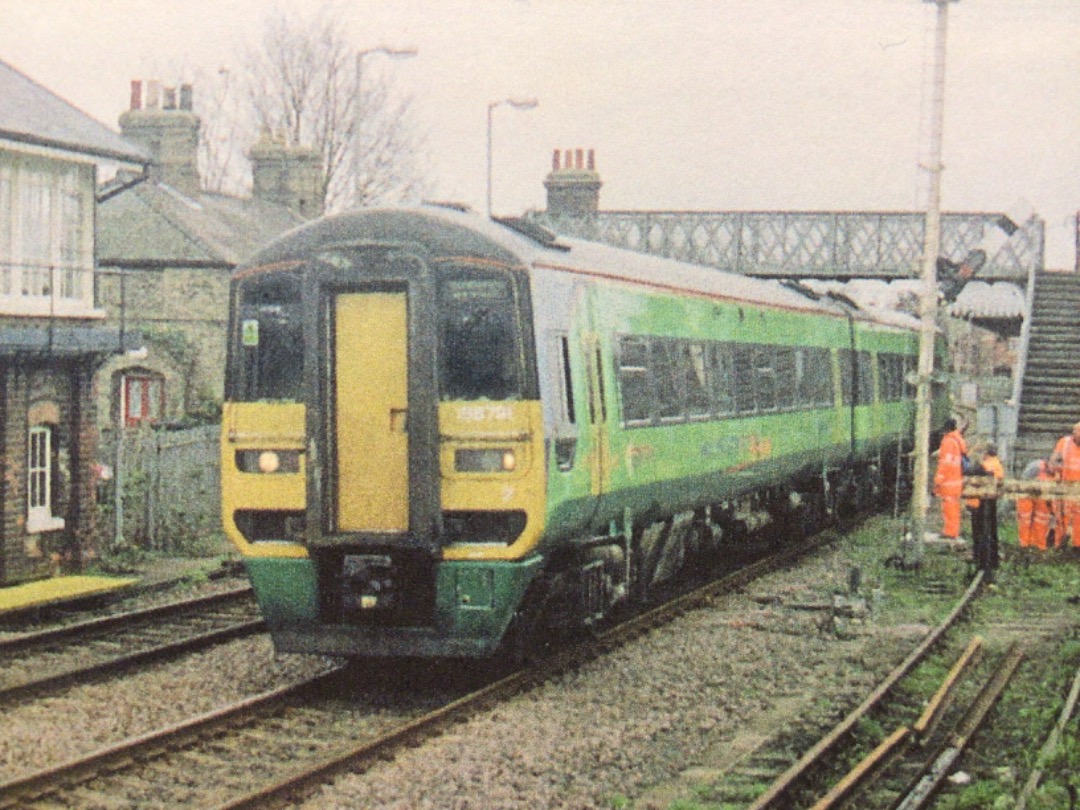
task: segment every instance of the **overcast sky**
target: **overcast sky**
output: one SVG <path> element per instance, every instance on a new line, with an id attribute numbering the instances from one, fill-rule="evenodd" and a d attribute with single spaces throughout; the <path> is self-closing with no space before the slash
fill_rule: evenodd
<path id="1" fill-rule="evenodd" d="M 337 3 L 342 26 L 358 49 L 381 46 L 418 48 L 418 58 L 392 62 L 376 55 L 365 60 L 365 70 L 391 72 L 401 90 L 413 96 L 417 118 L 427 134 L 428 181 L 434 197 L 461 201 L 483 211 L 486 192 L 486 104 L 509 97 L 537 97 L 540 107 L 527 112 L 502 107 L 495 111 L 494 212 L 511 214 L 545 206 L 544 180 L 554 148 L 594 148 L 603 183 L 601 206 L 606 209 L 811 210 L 919 210 L 923 203 L 918 162 L 926 147 L 921 104 L 930 51 L 934 4 L 918 0 L 351 0 Z M 942 208 L 948 211 L 1005 211 L 1023 197 L 1047 223 L 1048 266 L 1073 267 L 1073 218 L 1080 202 L 1080 0 L 963 0 L 949 6 Z M 191 77 L 160 75 L 167 65 L 216 69 L 240 64 L 236 51 L 257 39 L 265 12 L 276 7 L 312 7 L 312 2 L 252 0 L 0 0 L 0 57 L 113 129 L 129 102 L 129 80 L 159 78 L 170 84 Z"/>

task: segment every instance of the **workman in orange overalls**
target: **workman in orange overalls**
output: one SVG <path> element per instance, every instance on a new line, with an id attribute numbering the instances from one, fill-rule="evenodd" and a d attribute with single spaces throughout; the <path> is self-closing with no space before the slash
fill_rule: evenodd
<path id="1" fill-rule="evenodd" d="M 1047 498 L 1018 498 L 1016 502 L 1019 544 L 1021 548 L 1047 549 L 1047 542 L 1053 515 L 1053 503 Z M 1049 459 L 1041 459 L 1034 461 L 1026 467 L 1021 476 L 1025 480 L 1034 480 L 1042 482 L 1051 482 L 1057 480 L 1057 465 L 1056 460 L 1053 456 Z"/>
<path id="2" fill-rule="evenodd" d="M 1058 440 L 1054 453 L 1062 460 L 1059 479 L 1064 482 L 1080 481 L 1080 421 L 1073 426 L 1071 434 Z M 1064 547 L 1066 533 L 1072 538 L 1071 543 L 1073 549 L 1080 548 L 1080 502 L 1073 500 L 1064 500 L 1061 509 L 1062 523 L 1058 536 L 1059 546 Z"/>
<path id="3" fill-rule="evenodd" d="M 943 522 L 942 537 L 949 539 L 958 539 L 960 535 L 961 519 L 961 495 L 963 487 L 963 468 L 967 452 L 966 443 L 955 419 L 947 418 L 943 425 L 943 434 L 938 451 L 938 458 L 933 487 L 934 494 L 940 499 Z"/>

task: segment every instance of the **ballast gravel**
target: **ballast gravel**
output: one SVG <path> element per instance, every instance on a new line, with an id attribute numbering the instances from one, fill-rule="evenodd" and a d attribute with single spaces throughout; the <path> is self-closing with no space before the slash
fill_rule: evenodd
<path id="1" fill-rule="evenodd" d="M 830 610 L 784 610 L 744 594 L 723 598 L 710 608 L 692 612 L 621 649 L 453 729 L 362 774 L 342 776 L 301 805 L 306 810 L 381 808 L 388 810 L 506 810 L 552 808 L 668 807 L 642 798 L 647 789 L 701 763 L 702 753 L 725 744 L 758 725 L 775 728 L 778 701 L 794 716 L 815 711 L 838 719 L 905 655 L 926 628 L 912 628 L 910 633 L 876 632 L 873 620 L 838 634 Z M 753 584 L 753 594 L 783 595 L 785 602 L 797 603 L 846 586 L 849 566 L 841 552 L 828 552 L 794 570 L 770 576 Z"/>
<path id="2" fill-rule="evenodd" d="M 926 627 L 903 632 L 870 620 L 837 633 L 830 611 L 783 607 L 817 600 L 848 585 L 849 562 L 840 546 L 787 571 L 756 581 L 748 592 L 725 597 L 579 669 L 480 715 L 361 774 L 343 775 L 300 805 L 308 810 L 357 808 L 480 810 L 555 808 L 667 807 L 648 800 L 647 790 L 702 762 L 703 753 L 728 744 L 757 727 L 775 727 L 780 704 L 793 720 L 813 711 L 828 713 L 856 702 L 907 652 Z M 21 706 L 0 708 L 0 781 L 9 780 L 325 670 L 332 662 L 313 656 L 277 656 L 265 635 L 236 641 L 125 677 L 82 686 Z"/>
<path id="3" fill-rule="evenodd" d="M 57 694 L 22 705 L 0 708 L 0 783 L 55 765 L 126 739 L 171 725 L 251 695 L 291 683 L 328 668 L 331 663 L 318 657 L 275 656 L 268 636 L 255 636 L 220 645 L 205 653 L 188 656 L 171 663 L 159 664 L 126 677 L 77 686 Z"/>

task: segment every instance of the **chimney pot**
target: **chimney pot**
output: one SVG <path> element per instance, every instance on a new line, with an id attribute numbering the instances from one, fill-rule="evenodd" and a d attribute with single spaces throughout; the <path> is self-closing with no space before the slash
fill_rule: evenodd
<path id="1" fill-rule="evenodd" d="M 130 87 L 131 85 L 130 108 L 132 110 L 137 110 L 141 109 L 142 103 L 142 82 L 139 80 L 131 80 Z"/>
<path id="2" fill-rule="evenodd" d="M 193 87 L 191 83 L 182 83 L 180 86 L 180 90 L 179 105 L 181 110 L 192 111 L 193 109 Z"/>
<path id="3" fill-rule="evenodd" d="M 165 87 L 163 90 L 163 97 L 162 108 L 165 110 L 172 110 L 176 109 L 176 87 Z"/>
<path id="4" fill-rule="evenodd" d="M 158 109 L 159 105 L 160 93 L 161 86 L 159 80 L 150 80 L 147 82 L 146 109 Z"/>
<path id="5" fill-rule="evenodd" d="M 547 192 L 547 212 L 553 216 L 586 217 L 595 216 L 599 210 L 599 194 L 602 184 L 595 170 L 595 149 L 555 149 L 552 160 L 553 172 L 543 181 Z"/>

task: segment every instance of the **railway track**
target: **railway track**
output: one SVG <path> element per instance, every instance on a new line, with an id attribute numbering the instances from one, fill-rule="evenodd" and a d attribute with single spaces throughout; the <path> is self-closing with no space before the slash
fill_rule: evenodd
<path id="1" fill-rule="evenodd" d="M 981 637 L 975 636 L 954 662 L 948 660 L 955 650 L 949 642 L 950 632 L 971 608 L 981 590 L 982 578 L 978 574 L 944 620 L 851 711 L 799 755 L 785 750 L 783 740 L 777 740 L 743 758 L 710 792 L 709 800 L 757 810 L 804 808 L 831 810 L 869 807 L 908 810 L 924 807 L 953 768 L 1007 686 L 1025 656 L 1025 646 L 1012 626 L 993 627 L 998 641 L 989 652 Z M 924 672 L 948 671 L 931 695 L 919 668 Z M 1044 629 L 1049 634 L 1055 629 L 1049 621 Z M 763 792 L 760 787 L 764 779 L 769 785 Z M 894 722 L 891 718 L 912 718 Z M 869 751 L 860 757 L 856 751 Z"/>
<path id="2" fill-rule="evenodd" d="M 189 599 L 159 606 L 83 621 L 58 628 L 27 633 L 0 640 L 0 657 L 5 662 L 0 674 L 0 704 L 108 675 L 260 631 L 265 624 L 258 616 L 250 587 L 245 586 L 217 594 Z"/>
<path id="3" fill-rule="evenodd" d="M 750 804 L 751 810 L 770 810 L 800 806 L 796 797 L 807 788 L 808 783 L 822 772 L 825 763 L 839 756 L 838 751 L 851 739 L 852 731 L 895 692 L 896 688 L 930 653 L 944 638 L 975 599 L 982 585 L 982 577 L 979 573 L 943 621 L 925 636 L 921 643 L 883 679 L 862 702 L 780 774 L 774 777 L 769 787 Z M 766 750 L 757 752 L 738 769 L 752 773 L 754 782 L 760 782 L 763 773 L 772 773 L 769 763 L 783 762 L 785 757 Z M 747 780 L 737 771 L 726 782 L 737 791 Z"/>
<path id="4" fill-rule="evenodd" d="M 412 694 L 408 702 L 383 695 L 357 694 L 354 686 L 365 687 L 365 676 L 352 668 L 340 668 L 308 681 L 252 698 L 157 732 L 131 739 L 85 757 L 0 785 L 0 808 L 178 807 L 263 808 L 286 806 L 342 772 L 361 769 L 368 763 L 391 757 L 403 746 L 415 746 L 447 726 L 525 691 L 709 602 L 765 573 L 787 565 L 836 539 L 830 531 L 808 542 L 761 560 L 587 639 L 582 639 L 543 661 L 464 694 L 440 693 L 434 688 Z"/>

